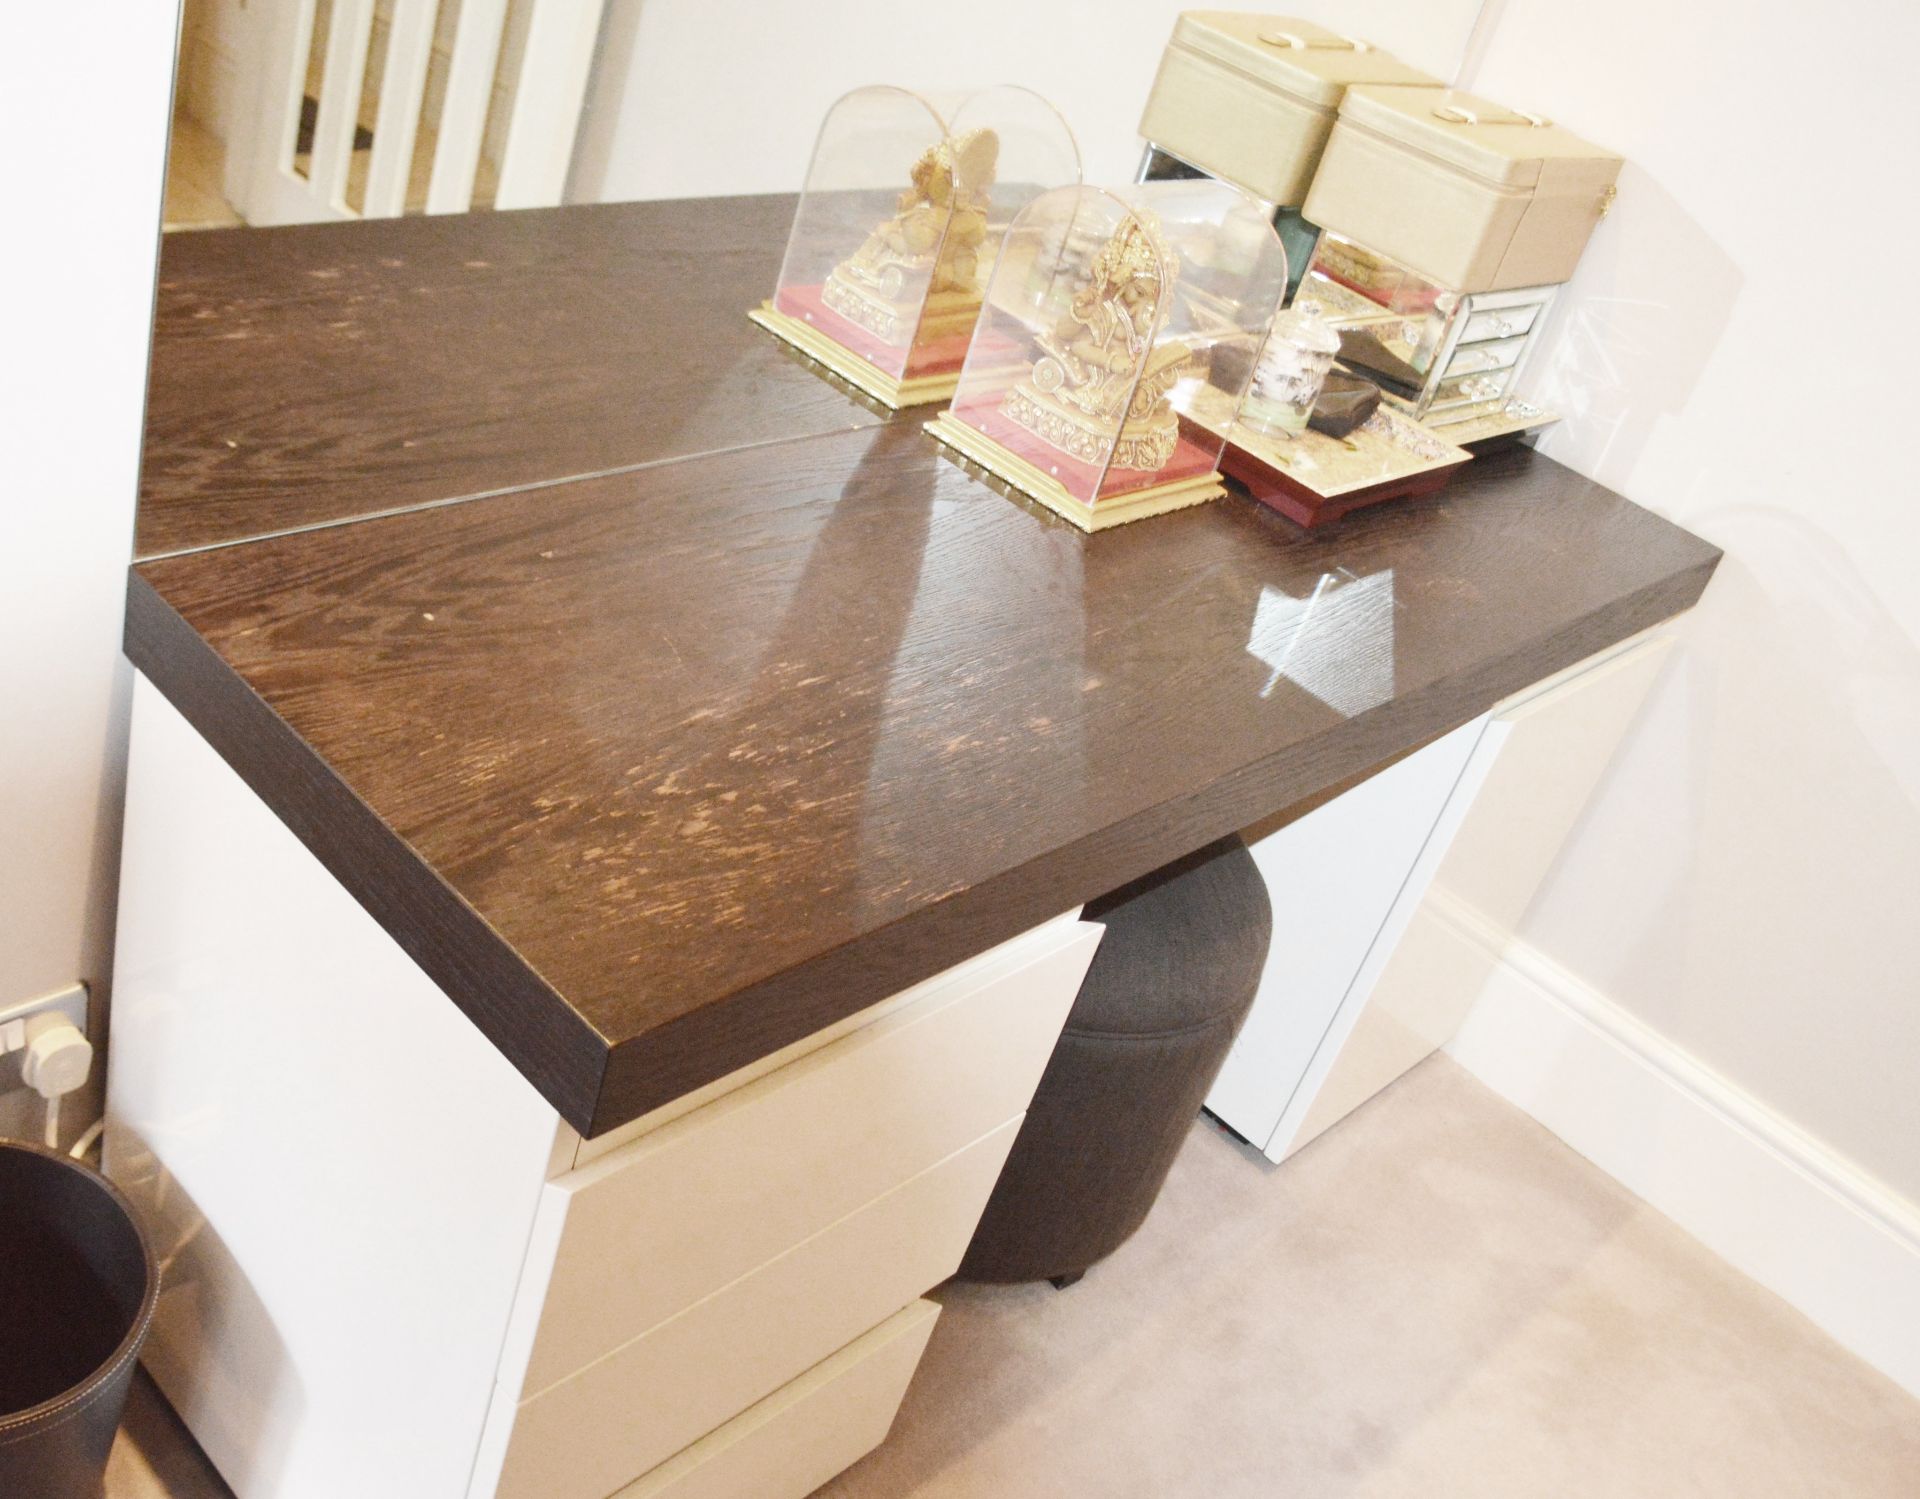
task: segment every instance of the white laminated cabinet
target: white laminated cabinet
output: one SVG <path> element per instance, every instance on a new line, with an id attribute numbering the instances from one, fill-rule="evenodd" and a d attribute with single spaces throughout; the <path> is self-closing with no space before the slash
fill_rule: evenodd
<path id="1" fill-rule="evenodd" d="M 1095 949 L 1101 929 L 1068 913 L 602 1138 L 583 1143 L 153 687 L 136 680 L 105 1164 L 141 1207 L 165 1264 L 161 1306 L 146 1356 L 150 1370 L 240 1499 L 457 1499 L 633 1493 L 797 1499 L 882 1438 L 933 1321 L 920 1297 L 956 1268 Z"/>
<path id="2" fill-rule="evenodd" d="M 1650 633 L 1624 643 L 1503 701 L 1490 713 L 1442 737 L 1356 787 L 1251 843 L 1274 906 L 1274 938 L 1255 1004 L 1206 1103 L 1209 1110 L 1276 1162 L 1302 1147 L 1452 1038 L 1486 977 L 1443 913 L 1459 901 L 1506 926 L 1518 920 L 1648 691 L 1671 642 L 1667 633 Z"/>

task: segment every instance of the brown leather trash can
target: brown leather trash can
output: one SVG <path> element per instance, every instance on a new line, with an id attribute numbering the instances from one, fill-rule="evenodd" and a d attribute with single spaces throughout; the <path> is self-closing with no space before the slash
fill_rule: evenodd
<path id="1" fill-rule="evenodd" d="M 1083 915 L 1106 924 L 1105 934 L 958 1274 L 961 1279 L 1001 1283 L 1048 1279 L 1064 1287 L 1122 1244 L 1144 1223 L 1255 996 L 1271 936 L 1272 913 L 1264 883 L 1243 840 L 1233 835 L 1090 904 Z"/>
<path id="2" fill-rule="evenodd" d="M 157 1305 L 160 1272 L 141 1226 L 126 1198 L 107 1179 L 63 1155 L 28 1144 L 0 1141 L 0 1352 L 0 1496 L 14 1499 L 98 1499 L 138 1357 Z"/>

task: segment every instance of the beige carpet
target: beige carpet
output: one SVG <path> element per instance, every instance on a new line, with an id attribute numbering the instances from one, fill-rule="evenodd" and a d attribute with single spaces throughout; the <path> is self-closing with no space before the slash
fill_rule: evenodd
<path id="1" fill-rule="evenodd" d="M 1913 1499 L 1920 1494 L 1920 1404 L 1844 1353 L 1782 1302 L 1748 1282 L 1444 1059 L 1432 1060 L 1281 1169 L 1204 1124 L 1195 1130 L 1153 1219 L 1139 1237 L 1074 1289 L 950 1287 L 943 1318 L 888 1444 L 825 1490 L 830 1499 L 1575 1499 L 1817 1499 Z M 108 1499 L 227 1499 L 148 1386 L 116 1453 Z"/>

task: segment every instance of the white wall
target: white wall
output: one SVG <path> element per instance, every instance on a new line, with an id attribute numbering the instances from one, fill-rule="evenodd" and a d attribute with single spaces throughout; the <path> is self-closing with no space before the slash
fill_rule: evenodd
<path id="1" fill-rule="evenodd" d="M 101 987 L 108 976 L 128 684 L 118 651 L 125 572 L 131 545 L 137 460 L 176 12 L 161 0 L 125 0 L 107 25 L 96 5 L 0 6 L 0 141 L 6 142 L 6 232 L 0 239 L 0 284 L 7 288 L 6 333 L 0 341 L 0 1002 L 12 1002 L 83 978 Z M 0 1100 L 0 1133 L 21 1130 L 20 1099 Z"/>
<path id="2" fill-rule="evenodd" d="M 1699 1060 L 1908 1198 L 1920 1198 L 1920 486 L 1901 443 L 1911 370 L 1905 311 L 1920 159 L 1910 62 L 1920 45 L 1920 7 L 1907 0 L 1858 0 L 1817 23 L 1845 45 L 1808 44 L 1808 11 L 1776 0 L 1506 1 L 1476 80 L 1482 92 L 1553 116 L 1630 157 L 1617 208 L 1584 261 L 1565 310 L 1550 397 L 1570 415 L 1545 449 L 1727 549 L 1689 644 L 1523 925 L 1521 936 Z"/>
<path id="3" fill-rule="evenodd" d="M 576 160 L 572 197 L 592 201 L 790 190 L 800 185 L 821 117 L 834 99 L 851 88 L 880 81 L 934 89 L 1010 82 L 1034 87 L 1061 109 L 1078 135 L 1088 182 L 1130 182 L 1141 154 L 1135 130 L 1165 42 L 1183 5 L 1174 0 L 976 0 L 963 6 L 919 0 L 817 0 L 805 5 L 770 5 L 761 0 L 611 0 L 590 110 Z M 1479 0 L 1293 0 L 1288 11 L 1363 37 L 1440 76 L 1451 76 L 1462 54 Z"/>
<path id="4" fill-rule="evenodd" d="M 1905 295 L 1915 231 L 1911 60 L 1920 53 L 1920 7 L 1907 0 L 1860 0 L 1818 21 L 1778 0 L 1486 0 L 1376 0 L 1287 7 L 1361 34 L 1446 77 L 1464 55 L 1482 92 L 1544 113 L 1630 156 L 1616 211 L 1599 232 L 1563 310 L 1547 395 L 1569 418 L 1543 445 L 1557 456 L 1728 549 L 1682 653 L 1526 919 L 1523 938 L 1701 1062 L 1909 1199 L 1920 1200 L 1920 529 L 1912 459 L 1896 449 L 1911 382 Z M 614 0 L 594 105 L 576 164 L 575 196 L 613 198 L 794 188 L 821 112 L 838 91 L 862 82 L 1019 81 L 1051 94 L 1077 127 L 1091 180 L 1128 178 L 1139 150 L 1133 128 L 1178 3 L 936 5 L 847 1 L 779 8 L 722 0 Z"/>
<path id="5" fill-rule="evenodd" d="M 1494 97 L 1547 111 L 1633 159 L 1567 305 L 1549 393 L 1570 415 L 1548 450 L 1728 548 L 1689 643 L 1521 929 L 1526 940 L 1749 1093 L 1910 1198 L 1920 1193 L 1920 920 L 1920 528 L 1902 437 L 1915 167 L 1908 64 L 1920 42 L 1920 9 L 1903 0 L 1858 0 L 1806 42 L 1807 11 L 1775 1 L 1490 0 L 1475 82 Z M 0 138 L 35 145 L 10 155 L 11 231 L 0 245 L 15 297 L 0 378 L 0 767 L 0 998 L 106 972 L 124 685 L 116 646 L 131 504 L 153 227 L 158 215 L 170 7 L 127 3 L 107 28 L 87 6 L 8 7 L 0 24 Z M 841 89 L 873 79 L 1025 81 L 1053 94 L 1077 125 L 1093 179 L 1130 176 L 1138 110 L 1177 3 L 946 6 L 847 0 L 787 8 L 722 0 L 614 0 L 575 188 L 584 197 L 739 191 L 795 186 L 821 109 Z M 1476 6 L 1467 0 L 1297 5 L 1444 73 L 1463 50 Z"/>

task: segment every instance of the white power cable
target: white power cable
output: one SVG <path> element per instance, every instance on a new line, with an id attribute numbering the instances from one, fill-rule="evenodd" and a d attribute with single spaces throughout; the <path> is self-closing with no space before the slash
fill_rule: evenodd
<path id="1" fill-rule="evenodd" d="M 77 1140 L 69 1153 L 73 1159 L 84 1159 L 92 1148 L 101 1138 L 106 1120 L 102 1118 L 93 1123 Z"/>

